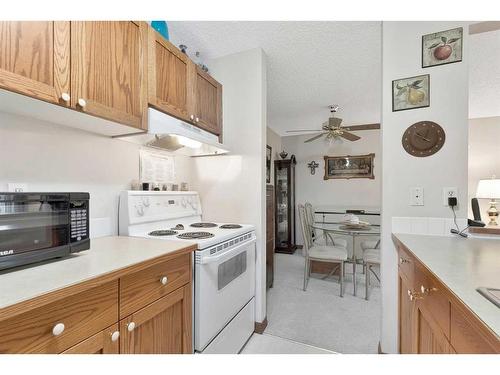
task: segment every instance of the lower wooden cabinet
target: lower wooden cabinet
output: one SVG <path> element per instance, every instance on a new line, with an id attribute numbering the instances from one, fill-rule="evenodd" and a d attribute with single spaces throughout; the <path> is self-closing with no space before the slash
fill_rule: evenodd
<path id="1" fill-rule="evenodd" d="M 131 315 L 127 318 L 120 321 L 120 352 L 124 354 L 161 354 L 192 353 L 191 326 L 192 315 L 191 302 L 191 286 L 187 285 L 165 296 Z"/>
<path id="2" fill-rule="evenodd" d="M 192 353 L 192 273 L 191 255 L 192 247 L 188 247 L 177 253 L 154 259 L 118 272 L 114 279 L 104 281 L 98 278 L 76 285 L 50 296 L 41 296 L 22 304 L 11 306 L 12 313 L 0 319 L 0 354 L 34 353 L 51 354 L 118 354 L 153 353 L 175 354 Z M 138 291 L 132 288 L 130 277 L 137 281 Z M 121 320 L 118 312 L 128 312 Z"/>
<path id="3" fill-rule="evenodd" d="M 63 354 L 119 354 L 119 342 L 120 334 L 118 324 L 115 324 L 111 326 L 75 345 L 62 353 Z"/>
<path id="4" fill-rule="evenodd" d="M 479 354 L 500 353 L 500 341 L 490 329 L 485 325 L 442 283 L 415 257 L 411 253 L 411 249 L 404 248 L 402 244 L 395 239 L 399 257 L 399 352 L 403 354 L 459 354 L 474 353 Z"/>

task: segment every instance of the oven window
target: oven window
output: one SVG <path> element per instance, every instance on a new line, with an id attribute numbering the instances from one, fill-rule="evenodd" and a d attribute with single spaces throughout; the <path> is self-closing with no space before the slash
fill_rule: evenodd
<path id="1" fill-rule="evenodd" d="M 226 286 L 239 276 L 245 272 L 247 267 L 247 255 L 245 251 L 224 262 L 219 265 L 218 270 L 218 290 L 220 290 Z"/>
<path id="2" fill-rule="evenodd" d="M 45 199 L 42 195 L 38 200 L 33 199 L 24 201 L 4 201 L 0 202 L 0 251 L 13 250 L 15 254 L 39 250 L 66 245 L 69 237 L 68 229 L 69 225 L 68 208 L 68 201 L 53 201 Z"/>

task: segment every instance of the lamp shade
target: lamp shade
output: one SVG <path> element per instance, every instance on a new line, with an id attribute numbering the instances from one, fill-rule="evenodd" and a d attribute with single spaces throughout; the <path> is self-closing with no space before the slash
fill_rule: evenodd
<path id="1" fill-rule="evenodd" d="M 477 187 L 476 198 L 492 199 L 500 199 L 500 179 L 486 179 L 484 180 L 480 180 Z"/>

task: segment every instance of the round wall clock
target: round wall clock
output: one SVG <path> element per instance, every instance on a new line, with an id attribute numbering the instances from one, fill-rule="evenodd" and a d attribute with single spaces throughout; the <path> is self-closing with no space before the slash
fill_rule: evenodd
<path id="1" fill-rule="evenodd" d="M 436 123 L 431 121 L 421 121 L 409 126 L 403 134 L 402 141 L 403 148 L 411 155 L 418 157 L 424 157 L 432 155 L 441 149 L 445 141 L 445 133 L 442 127 Z"/>

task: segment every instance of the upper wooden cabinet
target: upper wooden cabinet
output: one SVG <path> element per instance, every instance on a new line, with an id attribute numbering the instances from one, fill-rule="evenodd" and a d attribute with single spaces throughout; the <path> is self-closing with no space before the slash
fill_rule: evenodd
<path id="1" fill-rule="evenodd" d="M 149 27 L 148 38 L 148 92 L 149 104 L 157 109 L 168 113 L 186 121 L 190 120 L 187 86 L 188 68 L 189 61 L 188 57 L 153 29 Z"/>
<path id="2" fill-rule="evenodd" d="M 118 22 L 92 22 L 71 22 L 71 71 L 72 105 L 90 114 L 139 128 L 147 129 L 147 119 L 146 114 L 147 106 L 146 85 L 147 63 L 147 24 L 143 22 L 122 21 Z"/>
<path id="3" fill-rule="evenodd" d="M 23 21 L 7 22 L 0 22 L 0 87 L 45 101 L 69 105 L 62 97 L 69 98 L 70 86 L 70 22 L 43 22 Z"/>
<path id="4" fill-rule="evenodd" d="M 189 82 L 190 93 L 193 99 L 192 110 L 194 117 L 194 123 L 198 126 L 216 135 L 220 135 L 222 131 L 222 85 L 205 72 L 199 67 L 192 62 L 189 66 L 190 69 Z"/>

